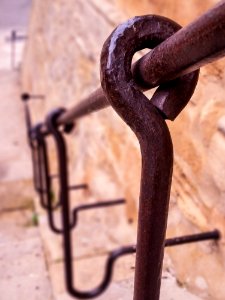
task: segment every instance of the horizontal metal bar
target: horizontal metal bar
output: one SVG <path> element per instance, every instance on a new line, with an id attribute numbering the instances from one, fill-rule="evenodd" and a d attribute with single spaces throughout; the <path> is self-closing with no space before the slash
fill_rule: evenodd
<path id="1" fill-rule="evenodd" d="M 23 93 L 21 95 L 21 100 L 25 102 L 31 99 L 40 99 L 44 100 L 45 99 L 45 95 L 35 94 L 37 95 L 33 94 Z"/>
<path id="2" fill-rule="evenodd" d="M 125 199 L 117 199 L 115 200 L 107 200 L 105 201 L 88 204 L 80 205 L 73 209 L 73 222 L 71 226 L 73 227 L 77 225 L 76 224 L 78 219 L 78 213 L 81 211 L 87 210 L 100 208 L 104 208 L 119 205 L 127 203 Z"/>
<path id="3" fill-rule="evenodd" d="M 18 36 L 6 38 L 6 42 L 15 42 L 22 41 L 28 38 L 27 36 L 23 35 L 19 36 Z"/>
<path id="4" fill-rule="evenodd" d="M 24 34 L 17 34 L 17 31 L 16 30 L 12 30 L 11 32 L 11 36 L 10 37 L 6 37 L 6 42 L 15 42 L 24 40 L 28 38 L 28 36 Z"/>
<path id="5" fill-rule="evenodd" d="M 101 294 L 109 285 L 112 279 L 114 268 L 114 266 L 117 260 L 123 256 L 136 253 L 136 245 L 129 245 L 120 248 L 111 252 L 107 259 L 104 276 L 102 281 L 100 285 L 96 288 L 92 290 L 84 292 L 80 292 L 78 289 L 72 291 L 76 291 L 77 296 L 79 296 L 79 299 L 93 298 Z M 165 241 L 165 247 L 169 246 L 173 246 L 177 245 L 177 241 L 182 239 L 185 240 L 194 242 L 201 241 L 195 239 L 195 235 L 189 235 L 191 236 L 182 237 L 178 237 L 170 239 Z M 200 237 L 205 236 L 204 240 L 209 239 L 218 239 L 220 235 L 218 230 L 213 230 L 215 231 L 198 234 L 196 235 Z"/>
<path id="6" fill-rule="evenodd" d="M 165 247 L 170 247 L 179 245 L 192 243 L 210 240 L 218 240 L 221 238 L 221 234 L 219 230 L 215 229 L 216 230 L 201 233 L 183 236 L 171 238 L 165 240 Z M 136 253 L 136 245 L 129 245 L 131 246 L 126 246 L 119 249 L 118 253 L 119 255 L 130 254 Z"/>
<path id="7" fill-rule="evenodd" d="M 151 51 L 134 64 L 132 70 L 136 82 L 141 90 L 146 90 L 158 86 L 158 85 L 176 78 L 195 70 L 202 66 L 217 60 L 225 55 L 225 0 L 223 0 L 196 20 L 176 33 Z M 99 88 L 79 103 L 61 115 L 57 121 L 58 125 L 66 124 L 93 112 L 106 108 L 110 105 L 103 92 L 102 88 Z M 43 134 L 49 134 L 44 123 L 42 130 Z"/>
<path id="8" fill-rule="evenodd" d="M 80 185 L 69 186 L 68 189 L 71 190 L 86 189 L 88 189 L 88 184 L 78 184 Z"/>
<path id="9" fill-rule="evenodd" d="M 87 189 L 88 189 L 88 184 L 84 183 L 85 184 L 81 184 L 70 186 L 67 188 L 70 190 Z M 59 175 L 57 174 L 51 174 L 49 177 L 52 179 L 58 179 L 59 177 Z"/>
<path id="10" fill-rule="evenodd" d="M 126 200 L 122 198 L 114 200 L 107 200 L 99 202 L 88 204 L 81 205 L 77 207 L 76 208 L 77 214 L 77 212 L 83 210 L 87 210 L 95 208 L 99 208 L 111 206 L 123 204 L 127 203 L 126 202 Z"/>
<path id="11" fill-rule="evenodd" d="M 167 239 L 166 239 L 165 243 L 165 247 L 167 247 L 179 245 L 184 244 L 197 242 L 209 240 L 219 240 L 221 237 L 219 230 L 215 229 L 215 230 L 207 232 L 200 233 L 191 235 L 184 236 Z"/>

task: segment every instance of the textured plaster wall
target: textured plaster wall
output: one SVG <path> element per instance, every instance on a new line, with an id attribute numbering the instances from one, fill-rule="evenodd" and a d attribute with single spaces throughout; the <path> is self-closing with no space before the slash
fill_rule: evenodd
<path id="1" fill-rule="evenodd" d="M 218 1 L 209 0 L 205 1 L 197 0 L 184 1 L 170 0 L 163 1 L 131 0 L 106 1 L 102 0 L 54 0 L 36 1 L 33 5 L 29 31 L 29 38 L 25 52 L 22 76 L 23 90 L 35 94 L 43 94 L 47 100 L 33 104 L 36 120 L 41 119 L 52 108 L 59 106 L 70 107 L 86 96 L 99 85 L 99 60 L 102 45 L 115 26 L 130 16 L 153 13 L 170 17 L 182 25 L 187 24 Z M 225 59 L 202 68 L 198 86 L 194 95 L 184 112 L 173 123 L 168 121 L 174 144 L 175 160 L 168 229 L 168 237 L 218 228 L 225 235 L 225 205 L 224 196 L 225 190 L 224 173 L 225 161 L 224 157 L 225 143 Z M 127 201 L 126 209 L 119 213 L 117 208 L 106 215 L 113 220 L 111 226 L 125 226 L 126 220 L 134 221 L 123 237 L 125 241 L 135 241 L 135 232 L 137 213 L 141 162 L 138 143 L 134 135 L 112 109 L 108 108 L 83 119 L 77 125 L 69 142 L 71 180 L 77 182 L 89 182 L 91 194 L 96 198 L 126 197 Z M 213 243 L 204 243 L 173 248 L 167 251 L 180 283 L 197 291 L 203 299 L 221 300 L 225 298 L 225 289 L 223 283 L 225 279 L 225 258 L 224 239 L 217 245 Z M 54 152 L 51 158 L 54 164 Z"/>

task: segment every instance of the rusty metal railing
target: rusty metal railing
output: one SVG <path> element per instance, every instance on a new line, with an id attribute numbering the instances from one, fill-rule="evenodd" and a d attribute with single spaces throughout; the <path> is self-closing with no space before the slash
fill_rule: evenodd
<path id="1" fill-rule="evenodd" d="M 26 35 L 22 34 L 18 34 L 17 30 L 12 30 L 10 35 L 11 36 L 6 38 L 6 42 L 10 42 L 11 44 L 11 66 L 12 70 L 16 69 L 16 43 L 19 42 L 26 40 L 29 37 Z"/>
<path id="2" fill-rule="evenodd" d="M 62 234 L 64 247 L 65 272 L 66 284 L 69 294 L 81 299 L 97 297 L 107 288 L 111 280 L 115 260 L 126 254 L 137 252 L 136 259 L 134 293 L 134 300 L 159 300 L 161 276 L 164 247 L 211 239 L 217 240 L 221 237 L 218 230 L 165 240 L 173 162 L 173 147 L 169 131 L 166 124 L 165 119 L 174 120 L 189 101 L 195 89 L 199 74 L 199 67 L 225 56 L 225 1 L 221 1 L 216 6 L 189 25 L 181 29 L 178 24 L 164 17 L 148 15 L 131 19 L 117 27 L 106 41 L 103 47 L 101 58 L 101 80 L 102 88 L 98 89 L 88 97 L 69 110 L 59 109 L 52 111 L 41 124 L 33 126 L 31 121 L 28 101 L 31 97 L 27 93 L 22 95 L 25 105 L 28 140 L 30 145 L 34 170 L 34 187 L 39 194 L 42 206 L 47 210 L 50 227 L 54 232 Z M 95 289 L 88 291 L 80 291 L 75 286 L 72 259 L 72 247 L 71 232 L 77 224 L 77 213 L 81 210 L 114 205 L 124 203 L 125 199 L 118 199 L 105 202 L 79 206 L 72 211 L 72 221 L 69 196 L 67 149 L 64 135 L 69 133 L 78 119 L 93 112 L 111 105 L 120 116 L 134 132 L 139 140 L 142 157 L 142 168 L 138 223 L 137 246 L 126 246 L 112 252 L 108 257 L 102 282 Z M 46 139 L 49 134 L 53 137 L 56 145 L 58 165 L 58 174 L 53 176 L 49 173 L 48 152 Z M 58 202 L 53 205 L 51 197 L 52 189 L 51 183 L 54 177 L 58 180 L 60 189 Z M 131 63 L 134 53 L 145 48 L 153 49 L 131 67 Z M 54 210 L 57 206 L 61 209 L 62 223 L 62 228 L 56 228 L 54 220 Z M 155 86 L 159 86 L 150 102 L 142 92 Z M 76 188 L 87 188 L 87 184 L 81 184 Z"/>

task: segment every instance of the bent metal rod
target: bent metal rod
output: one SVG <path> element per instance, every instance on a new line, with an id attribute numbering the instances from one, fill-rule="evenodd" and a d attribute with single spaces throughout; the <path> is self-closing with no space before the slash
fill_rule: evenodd
<path id="1" fill-rule="evenodd" d="M 64 113 L 56 119 L 56 126 L 64 125 L 82 116 L 111 105 L 135 133 L 139 141 L 142 154 L 142 172 L 138 228 L 137 251 L 134 292 L 134 300 L 159 300 L 162 261 L 165 243 L 165 234 L 168 210 L 173 161 L 173 149 L 170 135 L 164 119 L 174 120 L 180 112 L 186 105 L 194 91 L 198 78 L 198 67 L 221 57 L 225 55 L 225 1 L 221 1 L 218 5 L 188 26 L 182 29 L 175 22 L 159 16 L 146 16 L 133 18 L 117 28 L 107 40 L 104 45 L 101 57 L 101 77 L 103 90 L 99 89 L 86 99 L 70 110 Z M 68 221 L 69 208 L 65 205 L 62 210 L 65 237 L 64 242 L 68 242 L 65 253 L 65 259 L 70 256 L 70 229 Z M 133 67 L 133 77 L 130 69 L 132 57 L 135 52 L 145 48 L 154 48 L 151 52 L 138 61 Z M 73 285 L 73 278 L 69 259 L 66 271 L 69 275 L 67 279 L 67 287 L 70 294 L 76 296 L 76 291 Z M 159 85 L 160 84 L 150 103 L 141 91 Z M 48 134 L 50 129 L 46 127 L 47 122 L 44 122 L 41 129 L 43 133 Z M 88 294 L 80 292 L 79 298 L 87 298 Z M 27 100 L 30 96 L 24 93 L 23 100 Z M 170 84 L 164 83 L 172 79 Z M 174 59 L 179 56 L 179 60 Z"/>
<path id="2" fill-rule="evenodd" d="M 205 13 L 190 24 L 182 28 L 143 57 L 133 66 L 133 75 L 136 83 L 143 91 L 155 87 L 163 83 L 179 77 L 192 71 L 196 70 L 200 67 L 219 59 L 225 55 L 225 0 L 218 3 L 215 7 Z M 110 105 L 103 92 L 102 88 L 99 88 L 91 94 L 77 105 L 76 105 L 61 115 L 57 122 L 59 126 L 75 120 L 90 113 L 104 108 Z M 43 125 L 42 131 L 47 133 L 46 125 Z M 24 94 L 24 100 L 26 100 L 28 94 Z"/>

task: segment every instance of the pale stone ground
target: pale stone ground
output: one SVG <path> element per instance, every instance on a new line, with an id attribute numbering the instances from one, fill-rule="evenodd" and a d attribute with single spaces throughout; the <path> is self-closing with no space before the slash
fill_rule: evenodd
<path id="1" fill-rule="evenodd" d="M 1 123 L 0 130 L 1 145 L 0 150 L 0 259 L 0 300 L 49 300 L 53 299 L 51 287 L 45 259 L 44 251 L 38 227 L 36 227 L 33 218 L 34 211 L 33 206 L 33 191 L 31 183 L 31 167 L 29 151 L 26 140 L 24 123 L 23 108 L 19 98 L 19 72 L 10 70 L 10 56 L 9 45 L 5 43 L 5 39 L 8 35 L 9 31 L 1 31 L 0 38 L 0 116 Z M 21 59 L 19 50 L 17 53 L 17 65 Z"/>
<path id="2" fill-rule="evenodd" d="M 46 266 L 44 254 L 38 227 L 32 226 L 31 217 L 32 219 L 32 213 L 30 209 L 24 209 L 8 212 L 0 212 L 0 274 L 1 278 L 0 283 L 0 298 L 3 300 L 44 300 L 42 299 L 52 300 L 52 291 Z"/>
<path id="3" fill-rule="evenodd" d="M 0 72 L 0 114 L 1 122 L 0 133 L 2 144 L 0 151 L 0 193 L 1 197 L 0 214 L 0 300 L 67 300 L 72 299 L 65 291 L 61 247 L 61 238 L 51 233 L 48 227 L 45 213 L 40 208 L 36 200 L 35 206 L 38 213 L 39 227 L 34 227 L 33 214 L 33 199 L 35 199 L 32 189 L 31 176 L 31 169 L 29 151 L 26 142 L 22 105 L 19 100 L 19 86 L 18 73 L 9 70 L 10 62 L 10 53 L 2 38 L 1 50 L 5 54 L 0 56 L 2 68 Z M 110 231 L 105 231 L 101 225 L 105 225 L 104 210 L 95 212 L 93 218 L 93 212 L 83 214 L 79 220 L 79 225 L 73 233 L 73 237 L 81 237 L 78 242 L 78 246 L 74 255 L 76 259 L 76 282 L 80 288 L 91 288 L 97 284 L 101 278 L 104 262 L 108 251 L 120 246 L 130 233 L 129 225 L 123 227 L 124 233 L 119 232 L 118 227 L 116 232 Z M 114 280 L 107 291 L 96 299 L 107 300 L 128 300 L 132 299 L 134 264 L 134 255 L 119 259 L 114 276 Z M 161 300 L 199 300 L 200 298 L 191 294 L 183 288 L 179 286 L 170 268 L 169 272 L 164 270 L 162 285 Z M 6 31 L 0 36 L 5 37 Z M 123 210 L 119 207 L 114 209 Z M 89 220 L 93 222 L 90 226 Z"/>
<path id="4" fill-rule="evenodd" d="M 103 275 L 104 265 L 109 249 L 114 249 L 122 245 L 121 241 L 116 241 L 105 236 L 105 244 L 103 238 L 104 234 L 100 233 L 104 230 L 104 221 L 102 222 L 104 211 L 97 210 L 93 216 L 91 212 L 84 212 L 80 214 L 78 225 L 72 234 L 73 238 L 73 254 L 75 259 L 73 261 L 76 285 L 80 290 L 90 290 L 98 285 Z M 64 283 L 64 272 L 62 260 L 62 251 L 61 237 L 57 236 L 51 232 L 48 227 L 46 215 L 40 207 L 37 198 L 35 204 L 39 217 L 40 230 L 45 248 L 55 300 L 70 300 L 74 299 L 66 293 Z M 105 293 L 95 299 L 102 300 L 131 300 L 133 293 L 133 280 L 135 255 L 129 255 L 119 259 L 116 264 L 116 268 L 113 275 L 113 281 Z M 175 277 L 173 268 L 170 265 L 169 257 L 165 254 L 165 267 L 163 272 L 161 294 L 160 300 L 200 300 L 201 298 L 188 292 L 185 288 L 180 286 Z M 57 225 L 60 226 L 60 216 L 57 210 L 55 217 Z M 107 231 L 111 237 L 116 234 L 113 229 Z M 121 232 L 117 229 L 116 235 L 121 235 Z M 99 228 L 99 223 L 103 227 Z M 86 221 L 89 220 L 89 225 Z M 97 230 L 98 234 L 95 234 Z"/>
<path id="5" fill-rule="evenodd" d="M 197 291 L 204 300 L 225 300 L 225 251 L 224 244 L 225 229 L 224 180 L 225 156 L 220 154 L 225 152 L 224 124 L 225 106 L 225 59 L 201 69 L 199 82 L 192 99 L 179 117 L 173 122 L 168 122 L 174 146 L 174 167 L 171 202 L 169 216 L 168 237 L 220 229 L 223 238 L 217 243 L 196 243 L 191 245 L 167 249 L 180 283 L 193 291 Z M 37 1 L 34 2 L 29 30 L 29 37 L 23 64 L 22 81 L 24 89 L 34 94 L 43 94 L 46 100 L 38 111 L 35 107 L 35 117 L 43 119 L 43 115 L 54 107 L 62 106 L 71 107 L 84 98 L 99 85 L 99 66 L 101 49 L 103 44 L 116 25 L 131 17 L 143 14 L 159 14 L 172 19 L 183 25 L 190 23 L 218 0 L 197 1 L 161 0 L 156 1 L 138 0 L 78 0 L 74 1 L 62 0 Z M 82 250 L 75 238 L 76 252 L 89 251 L 96 254 L 99 249 L 107 251 L 117 246 L 127 243 L 128 234 L 123 234 L 127 227 L 123 219 L 136 220 L 137 212 L 137 200 L 139 192 L 141 160 L 138 142 L 134 134 L 111 107 L 100 112 L 95 113 L 77 122 L 75 130 L 70 136 L 70 172 L 74 179 L 74 184 L 84 180 L 88 182 L 93 195 L 97 198 L 110 197 L 123 197 L 127 199 L 126 212 L 116 210 L 104 211 L 106 221 L 94 226 L 92 220 L 87 220 L 87 224 L 82 221 L 74 233 L 75 237 L 80 237 L 79 231 L 85 226 L 85 233 L 82 237 L 87 246 Z M 89 200 L 87 197 L 79 196 L 71 207 Z M 99 236 L 99 232 L 104 233 L 97 245 L 93 244 L 94 234 Z M 107 227 L 115 227 L 115 233 L 107 231 Z M 51 154 L 51 162 L 55 165 L 55 156 Z M 130 243 L 134 242 L 135 232 L 130 238 Z M 121 6 L 129 13 L 124 16 Z M 89 226 L 93 227 L 93 232 L 88 231 Z M 126 237 L 120 238 L 117 232 Z M 122 242 L 115 245 L 118 240 Z"/>

